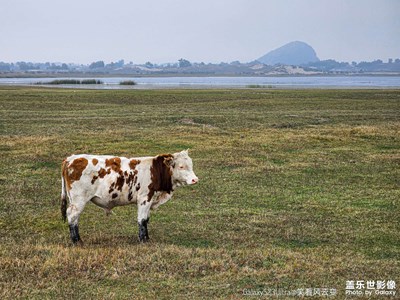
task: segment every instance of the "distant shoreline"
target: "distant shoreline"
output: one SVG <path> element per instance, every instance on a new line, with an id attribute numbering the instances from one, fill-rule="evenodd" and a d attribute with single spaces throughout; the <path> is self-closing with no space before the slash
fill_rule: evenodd
<path id="1" fill-rule="evenodd" d="M 353 75 L 309 76 L 301 76 L 297 75 L 287 76 L 184 76 L 134 76 L 125 77 L 112 76 L 70 77 L 66 76 L 52 77 L 22 77 L 0 78 L 0 86 L 33 86 L 53 88 L 92 89 L 100 90 L 135 89 L 247 89 L 262 89 L 266 90 L 271 89 L 400 89 L 400 75 L 394 76 L 384 76 L 375 74 L 359 76 Z M 134 82 L 134 85 L 127 86 L 119 84 L 127 80 Z M 80 84 L 71 84 L 79 81 Z M 97 83 L 95 84 L 85 84 L 87 83 Z M 54 82 L 59 84 L 52 84 Z"/>
<path id="2" fill-rule="evenodd" d="M 360 73 L 341 73 L 333 74 L 329 73 L 317 74 L 245 74 L 229 74 L 195 73 L 188 74 L 186 73 L 165 73 L 161 74 L 157 73 L 145 74 L 118 74 L 94 73 L 32 73 L 30 72 L 26 73 L 22 72 L 10 73 L 0 73 L 0 78 L 94 78 L 92 77 L 101 78 L 154 78 L 177 77 L 228 77 L 300 77 L 341 77 L 345 76 L 352 77 L 396 77 L 400 76 L 400 73 L 382 72 Z"/>

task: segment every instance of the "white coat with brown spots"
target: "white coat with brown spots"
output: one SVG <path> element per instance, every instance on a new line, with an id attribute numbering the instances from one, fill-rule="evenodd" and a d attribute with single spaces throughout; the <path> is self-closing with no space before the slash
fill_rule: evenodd
<path id="1" fill-rule="evenodd" d="M 147 227 L 150 215 L 150 209 L 156 208 L 170 199 L 175 189 L 180 186 L 196 184 L 198 179 L 193 171 L 193 165 L 187 150 L 172 154 L 166 154 L 150 157 L 127 158 L 123 157 L 91 155 L 84 154 L 80 155 L 73 155 L 64 160 L 62 166 L 62 177 L 61 210 L 64 220 L 68 220 L 72 243 L 81 243 L 78 226 L 79 217 L 86 204 L 90 201 L 104 209 L 108 215 L 114 207 L 137 203 L 138 209 L 139 241 L 145 242 L 149 239 Z M 67 209 L 67 196 L 69 201 L 69 205 Z"/>

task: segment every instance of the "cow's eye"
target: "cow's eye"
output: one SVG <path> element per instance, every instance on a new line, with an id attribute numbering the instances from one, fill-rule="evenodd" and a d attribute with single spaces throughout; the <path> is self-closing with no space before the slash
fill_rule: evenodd
<path id="1" fill-rule="evenodd" d="M 184 169 L 184 166 L 179 166 L 179 169 Z"/>

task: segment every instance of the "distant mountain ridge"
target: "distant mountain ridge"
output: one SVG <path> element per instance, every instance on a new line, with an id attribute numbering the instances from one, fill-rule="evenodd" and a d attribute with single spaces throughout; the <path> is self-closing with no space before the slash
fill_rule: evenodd
<path id="1" fill-rule="evenodd" d="M 265 55 L 256 60 L 267 65 L 274 65 L 278 64 L 287 65 L 296 65 L 298 66 L 320 61 L 315 51 L 311 46 L 304 42 L 299 41 L 296 41 L 286 44 L 283 46 L 269 52 Z"/>

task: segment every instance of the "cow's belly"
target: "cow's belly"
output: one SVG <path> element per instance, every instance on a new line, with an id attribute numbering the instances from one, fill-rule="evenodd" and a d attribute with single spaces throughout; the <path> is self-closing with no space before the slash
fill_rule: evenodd
<path id="1" fill-rule="evenodd" d="M 111 193 L 111 195 L 107 193 L 100 193 L 95 196 L 91 199 L 92 202 L 100 207 L 107 209 L 111 209 L 117 206 L 122 206 L 132 204 L 136 204 L 137 200 L 136 193 L 131 192 L 131 194 L 130 195 L 128 191 L 124 191 L 119 193 L 114 197 L 113 198 Z"/>

